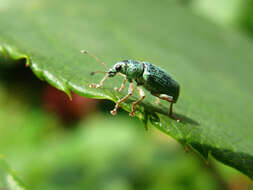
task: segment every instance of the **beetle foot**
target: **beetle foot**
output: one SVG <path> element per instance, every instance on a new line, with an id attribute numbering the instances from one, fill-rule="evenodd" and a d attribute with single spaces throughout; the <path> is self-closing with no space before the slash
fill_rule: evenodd
<path id="1" fill-rule="evenodd" d="M 90 86 L 88 87 L 93 88 L 99 88 L 101 86 L 99 84 L 95 84 L 93 83 L 88 85 Z"/>
<path id="2" fill-rule="evenodd" d="M 169 113 L 169 117 L 176 121 L 177 122 L 181 122 L 179 121 L 181 120 L 176 117 L 170 114 Z"/>
<path id="3" fill-rule="evenodd" d="M 110 112 L 113 116 L 117 114 L 117 110 L 111 110 L 111 112 Z"/>
<path id="4" fill-rule="evenodd" d="M 129 116 L 134 117 L 135 113 L 134 115 L 134 111 L 133 111 L 129 113 Z"/>

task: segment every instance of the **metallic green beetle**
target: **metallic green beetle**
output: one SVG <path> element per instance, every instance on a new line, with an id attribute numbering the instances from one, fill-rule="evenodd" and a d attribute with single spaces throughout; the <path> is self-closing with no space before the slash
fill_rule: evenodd
<path id="1" fill-rule="evenodd" d="M 120 92 L 125 86 L 126 81 L 129 81 L 130 85 L 129 84 L 128 94 L 124 97 L 122 99 L 118 100 L 114 108 L 111 112 L 112 116 L 117 114 L 117 110 L 121 103 L 127 100 L 133 94 L 134 90 L 134 85 L 133 81 L 137 82 L 137 87 L 140 98 L 132 104 L 132 109 L 129 116 L 134 116 L 134 112 L 137 104 L 139 104 L 145 97 L 145 92 L 139 87 L 142 86 L 147 90 L 153 95 L 157 97 L 156 103 L 159 104 L 160 99 L 170 102 L 169 116 L 177 121 L 180 121 L 173 116 L 173 104 L 177 102 L 179 95 L 180 87 L 177 81 L 176 81 L 164 70 L 150 63 L 146 62 L 140 62 L 133 60 L 125 60 L 118 62 L 110 68 L 109 68 L 102 62 L 92 53 L 82 49 L 81 53 L 86 53 L 93 57 L 108 70 L 107 72 L 97 71 L 98 72 L 106 73 L 105 77 L 101 80 L 99 84 L 90 84 L 89 86 L 92 88 L 96 88 L 101 87 L 106 79 L 110 77 L 114 77 L 117 73 L 124 77 L 124 80 L 120 88 L 116 88 L 114 89 Z M 97 72 L 93 72 L 93 74 Z"/>

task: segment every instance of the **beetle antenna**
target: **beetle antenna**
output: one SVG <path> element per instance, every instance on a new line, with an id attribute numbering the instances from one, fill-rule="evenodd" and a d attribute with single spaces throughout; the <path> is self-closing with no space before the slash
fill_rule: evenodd
<path id="1" fill-rule="evenodd" d="M 108 72 L 102 71 L 94 71 L 96 72 L 91 72 L 90 75 L 93 75 L 97 73 L 101 73 L 106 74 Z"/>
<path id="2" fill-rule="evenodd" d="M 105 64 L 104 62 L 103 62 L 91 52 L 86 50 L 81 50 L 81 53 L 90 55 L 92 57 L 99 63 L 104 66 L 108 71 L 109 69 Z"/>

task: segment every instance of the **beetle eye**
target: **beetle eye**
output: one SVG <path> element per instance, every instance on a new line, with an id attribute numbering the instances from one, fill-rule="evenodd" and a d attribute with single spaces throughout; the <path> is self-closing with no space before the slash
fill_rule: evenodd
<path id="1" fill-rule="evenodd" d="M 121 65 L 117 65 L 115 68 L 118 73 L 121 69 Z"/>

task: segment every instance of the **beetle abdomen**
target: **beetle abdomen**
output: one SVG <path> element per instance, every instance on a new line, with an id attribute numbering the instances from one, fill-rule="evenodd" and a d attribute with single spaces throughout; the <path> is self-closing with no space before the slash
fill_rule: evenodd
<path id="1" fill-rule="evenodd" d="M 144 82 L 143 84 L 144 88 L 151 92 L 153 94 L 165 94 L 173 97 L 175 103 L 177 101 L 179 94 L 179 90 L 180 88 L 178 83 L 164 70 L 150 63 L 144 62 L 144 67 L 145 65 L 143 76 Z"/>

